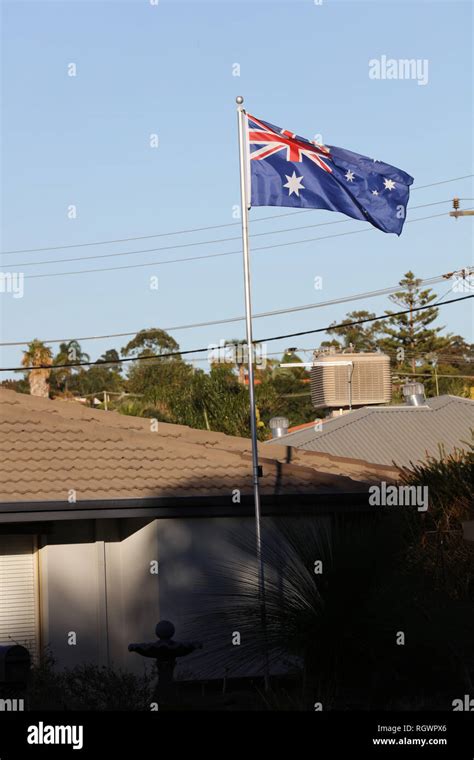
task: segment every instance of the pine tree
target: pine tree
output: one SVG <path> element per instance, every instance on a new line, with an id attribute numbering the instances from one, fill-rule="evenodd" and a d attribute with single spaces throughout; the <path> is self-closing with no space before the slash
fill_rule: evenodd
<path id="1" fill-rule="evenodd" d="M 381 328 L 386 337 L 379 341 L 380 348 L 391 354 L 395 364 L 400 369 L 407 365 L 411 367 L 411 371 L 415 374 L 417 361 L 422 359 L 425 354 L 438 352 L 450 345 L 450 336 L 443 337 L 439 334 L 445 327 L 429 327 L 437 319 L 439 311 L 434 305 L 421 311 L 415 311 L 416 307 L 427 306 L 433 303 L 437 297 L 430 288 L 422 289 L 420 279 L 416 278 L 412 271 L 408 271 L 400 281 L 401 290 L 393 294 L 388 298 L 398 307 L 397 311 L 409 310 L 409 313 L 391 317 L 383 321 Z M 386 315 L 392 315 L 394 311 L 386 310 Z"/>

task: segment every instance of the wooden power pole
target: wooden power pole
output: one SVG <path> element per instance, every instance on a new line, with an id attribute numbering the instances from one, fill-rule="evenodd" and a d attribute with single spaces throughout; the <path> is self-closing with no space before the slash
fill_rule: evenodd
<path id="1" fill-rule="evenodd" d="M 474 215 L 474 210 L 460 210 L 460 199 L 457 197 L 453 197 L 453 208 L 454 210 L 450 212 L 449 216 L 456 218 L 463 216 L 469 216 Z"/>

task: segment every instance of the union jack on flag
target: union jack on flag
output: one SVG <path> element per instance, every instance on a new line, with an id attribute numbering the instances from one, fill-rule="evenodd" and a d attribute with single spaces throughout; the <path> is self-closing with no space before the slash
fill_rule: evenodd
<path id="1" fill-rule="evenodd" d="M 302 162 L 302 156 L 305 156 L 327 172 L 332 171 L 327 161 L 331 154 L 327 148 L 313 141 L 304 140 L 287 130 L 278 130 L 248 114 L 248 119 L 259 126 L 253 129 L 249 126 L 249 143 L 258 145 L 262 143 L 262 147 L 251 153 L 250 160 L 262 160 L 280 151 L 285 151 L 286 161 Z M 326 161 L 321 157 L 325 155 Z"/>
<path id="2" fill-rule="evenodd" d="M 322 145 L 314 140 L 309 140 L 245 113 L 249 156 L 252 206 L 286 206 L 300 208 L 318 208 L 341 212 L 353 218 L 368 221 L 382 231 L 400 234 L 404 224 L 409 196 L 409 188 L 414 179 L 402 170 L 378 160 L 340 148 Z"/>

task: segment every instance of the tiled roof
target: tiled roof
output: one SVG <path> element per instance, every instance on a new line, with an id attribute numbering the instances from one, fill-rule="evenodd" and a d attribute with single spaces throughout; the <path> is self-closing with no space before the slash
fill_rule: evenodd
<path id="1" fill-rule="evenodd" d="M 252 493 L 250 440 L 159 422 L 157 432 L 151 432 L 151 420 L 86 408 L 75 402 L 44 399 L 0 389 L 0 502 L 67 501 L 70 489 L 76 490 L 77 501 L 86 500 L 219 496 L 230 499 L 233 489 L 239 489 L 243 495 Z M 309 452 L 292 452 L 291 463 L 287 463 L 288 450 L 284 447 L 259 446 L 263 475 L 260 482 L 262 494 L 300 494 L 365 491 L 369 482 L 397 476 L 393 469 L 372 467 L 363 462 Z"/>
<path id="2" fill-rule="evenodd" d="M 448 453 L 456 447 L 462 449 L 471 438 L 470 430 L 474 428 L 474 400 L 445 395 L 436 398 L 428 399 L 423 407 L 407 406 L 365 407 L 324 421 L 317 430 L 314 426 L 292 432 L 279 439 L 277 443 L 308 451 L 329 453 L 338 456 L 359 458 L 368 462 L 403 467 L 426 459 L 426 455 L 439 456 L 439 445 Z M 277 444 L 270 440 L 265 448 L 271 448 Z"/>

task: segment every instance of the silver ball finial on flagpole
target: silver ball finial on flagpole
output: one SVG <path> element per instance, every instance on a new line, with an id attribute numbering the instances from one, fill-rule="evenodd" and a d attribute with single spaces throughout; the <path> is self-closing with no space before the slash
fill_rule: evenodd
<path id="1" fill-rule="evenodd" d="M 236 102 L 238 105 L 242 105 L 244 101 L 244 98 L 240 95 L 236 97 Z"/>

